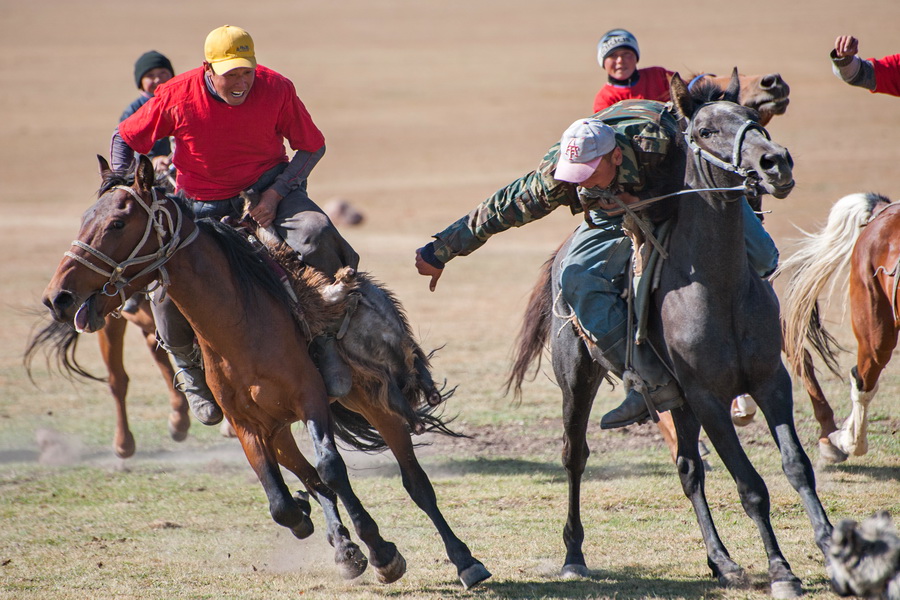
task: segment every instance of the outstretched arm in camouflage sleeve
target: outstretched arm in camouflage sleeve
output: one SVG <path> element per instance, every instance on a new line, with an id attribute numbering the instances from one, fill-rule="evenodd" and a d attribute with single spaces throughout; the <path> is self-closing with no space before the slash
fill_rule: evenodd
<path id="1" fill-rule="evenodd" d="M 435 240 L 416 250 L 415 266 L 420 274 L 431 278 L 429 287 L 433 292 L 446 263 L 456 256 L 469 254 L 484 244 L 491 235 L 514 227 L 518 227 L 547 215 L 560 205 L 577 205 L 577 193 L 574 185 L 555 180 L 550 173 L 555 162 L 555 151 L 553 159 L 548 155 L 540 168 L 518 179 L 494 194 L 469 213 L 435 236 Z M 551 169 L 544 169 L 545 165 L 550 165 Z"/>

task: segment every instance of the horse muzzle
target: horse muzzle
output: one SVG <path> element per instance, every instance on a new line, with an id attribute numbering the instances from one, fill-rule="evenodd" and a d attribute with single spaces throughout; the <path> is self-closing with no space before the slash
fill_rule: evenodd
<path id="1" fill-rule="evenodd" d="M 83 301 L 79 301 L 78 295 L 66 290 L 59 290 L 54 293 L 46 294 L 43 301 L 50 311 L 53 318 L 58 322 L 70 324 L 80 333 L 91 333 L 102 329 L 105 324 L 105 316 L 99 304 L 97 293 L 91 295 Z"/>

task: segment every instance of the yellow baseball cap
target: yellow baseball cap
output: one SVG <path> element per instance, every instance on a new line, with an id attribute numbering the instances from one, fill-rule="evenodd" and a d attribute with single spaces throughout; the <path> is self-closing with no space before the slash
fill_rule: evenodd
<path id="1" fill-rule="evenodd" d="M 211 65 L 214 72 L 218 75 L 222 75 L 235 68 L 248 68 L 255 69 L 257 63 L 255 58 L 254 43 L 249 33 L 240 27 L 225 25 L 210 32 L 206 39 L 204 47 L 205 60 Z"/>

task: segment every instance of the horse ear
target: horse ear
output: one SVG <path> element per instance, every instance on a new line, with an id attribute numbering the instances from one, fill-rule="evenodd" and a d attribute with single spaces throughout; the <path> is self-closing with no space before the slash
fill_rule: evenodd
<path id="1" fill-rule="evenodd" d="M 108 162 L 104 157 L 98 154 L 97 157 L 99 164 L 99 171 L 101 178 L 105 181 L 113 173 Z"/>
<path id="2" fill-rule="evenodd" d="M 670 81 L 670 96 L 678 114 L 682 117 L 688 119 L 692 116 L 694 109 L 694 103 L 687 86 L 678 73 L 674 73 Z"/>
<path id="3" fill-rule="evenodd" d="M 724 93 L 724 100 L 739 104 L 740 88 L 740 81 L 737 67 L 734 67 L 729 84 Z"/>
<path id="4" fill-rule="evenodd" d="M 155 172 L 151 161 L 146 155 L 140 155 L 135 174 L 135 183 L 143 190 L 149 190 L 155 185 Z"/>

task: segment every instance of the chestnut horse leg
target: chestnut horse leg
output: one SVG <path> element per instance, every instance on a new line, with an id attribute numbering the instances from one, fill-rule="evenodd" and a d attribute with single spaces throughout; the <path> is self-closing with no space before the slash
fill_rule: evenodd
<path id="1" fill-rule="evenodd" d="M 335 561 L 343 578 L 348 579 L 356 578 L 365 571 L 368 562 L 358 545 L 351 541 L 348 530 L 341 521 L 337 505 L 337 498 L 334 492 L 322 483 L 316 470 L 301 453 L 291 432 L 289 427 L 285 427 L 272 439 L 276 449 L 276 455 L 279 463 L 299 478 L 306 488 L 322 507 L 326 522 L 326 538 L 335 551 Z M 299 492 L 293 496 L 298 503 L 309 502 L 302 496 L 298 497 Z M 309 509 L 304 505 L 302 509 L 309 515 Z"/>
<path id="2" fill-rule="evenodd" d="M 125 401 L 128 388 L 129 379 L 124 367 L 123 358 L 124 334 L 127 322 L 108 315 L 105 319 L 106 325 L 97 332 L 101 356 L 108 373 L 108 383 L 110 391 L 116 404 L 116 424 L 113 445 L 116 455 L 123 459 L 131 457 L 135 451 L 135 441 L 128 424 L 126 405 Z"/>
<path id="3" fill-rule="evenodd" d="M 851 397 L 852 405 L 850 417 L 844 422 L 840 430 L 828 436 L 832 443 L 849 455 L 861 456 L 867 453 L 867 408 L 877 390 L 878 379 L 890 360 L 897 343 L 898 333 L 889 296 L 886 296 L 877 279 L 872 278 L 868 281 L 860 281 L 855 271 L 850 275 L 850 300 L 853 330 L 857 341 L 857 364 L 851 372 Z"/>
<path id="4" fill-rule="evenodd" d="M 268 498 L 270 514 L 275 522 L 291 530 L 295 536 L 302 539 L 309 536 L 313 531 L 314 527 L 309 515 L 310 511 L 308 503 L 304 506 L 292 496 L 283 479 L 275 453 L 266 442 L 265 435 L 247 428 L 239 421 L 234 421 L 233 425 L 249 463 L 255 472 Z M 289 424 L 283 427 L 289 430 Z"/>
<path id="5" fill-rule="evenodd" d="M 466 544 L 455 535 L 439 509 L 433 487 L 427 475 L 416 458 L 412 441 L 406 422 L 397 414 L 362 401 L 357 397 L 341 402 L 361 413 L 376 428 L 390 448 L 400 468 L 403 486 L 413 501 L 431 520 L 442 539 L 448 557 L 457 569 L 458 576 L 466 590 L 492 576 L 482 564 L 474 558 Z M 406 399 L 401 395 L 395 401 L 407 403 Z"/>
<path id="6" fill-rule="evenodd" d="M 813 360 L 808 350 L 803 348 L 803 360 L 800 375 L 814 410 L 814 415 L 820 427 L 819 440 L 819 450 L 821 458 L 832 465 L 845 461 L 848 457 L 847 453 L 830 442 L 829 435 L 837 430 L 833 411 L 824 394 L 816 377 Z"/>
<path id="7" fill-rule="evenodd" d="M 155 331 L 155 324 L 149 302 L 145 300 L 141 303 L 138 311 L 133 314 L 123 313 L 124 318 L 140 327 L 148 347 L 166 383 L 169 397 L 170 409 L 168 420 L 168 426 L 170 437 L 176 441 L 183 441 L 187 436 L 190 425 L 190 420 L 187 401 L 183 394 L 177 391 L 173 385 L 175 373 L 166 351 L 158 346 Z"/>

